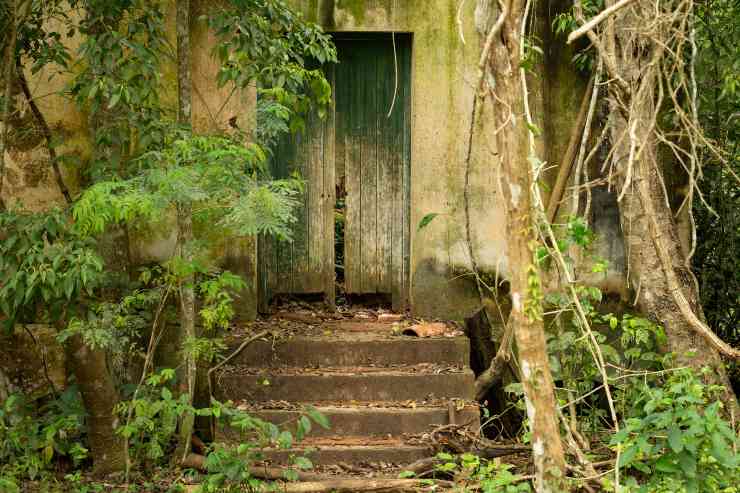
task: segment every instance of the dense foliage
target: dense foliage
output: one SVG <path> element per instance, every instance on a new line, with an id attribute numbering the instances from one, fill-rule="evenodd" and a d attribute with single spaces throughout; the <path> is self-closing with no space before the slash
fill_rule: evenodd
<path id="1" fill-rule="evenodd" d="M 740 344 L 740 271 L 737 267 L 737 260 L 740 255 L 740 157 L 740 46 L 737 42 L 740 37 L 740 4 L 736 1 L 717 0 L 699 4 L 696 27 L 698 54 L 696 72 L 698 87 L 700 117 L 705 131 L 723 150 L 726 162 L 722 162 L 710 153 L 706 151 L 703 167 L 704 178 L 699 184 L 704 196 L 694 202 L 698 242 L 693 265 L 699 279 L 703 310 L 709 323 L 725 340 L 736 345 Z"/>
<path id="2" fill-rule="evenodd" d="M 63 94 L 89 117 L 93 152 L 86 163 L 64 155 L 57 160 L 76 167 L 83 187 L 65 208 L 34 214 L 15 206 L 0 213 L 0 308 L 6 332 L 25 322 L 49 322 L 57 328 L 60 343 L 79 339 L 87 350 L 102 352 L 110 364 L 119 399 L 115 404 L 115 435 L 125 442 L 127 468 L 133 466 L 143 492 L 157 489 L 147 479 L 170 469 L 183 416 L 197 416 L 242 432 L 243 442 L 234 447 L 211 443 L 203 454 L 201 491 L 258 491 L 276 487 L 251 473 L 265 446 L 290 449 L 316 426 L 329 427 L 325 417 L 309 406 L 289 427 L 278 427 L 212 398 L 206 405 L 196 406 L 182 390 L 177 368 L 156 366 L 156 347 L 183 309 L 183 285 L 197 294 L 198 336 L 181 340 L 177 351 L 208 367 L 223 359 L 226 346 L 220 336 L 234 318 L 235 293 L 245 287 L 245 280 L 214 265 L 211 252 L 218 241 L 265 234 L 289 242 L 304 186 L 300 176 L 277 180 L 270 175 L 271 147 L 283 133 L 299 131 L 311 110 L 322 114 L 331 100 L 331 87 L 317 66 L 338 61 L 330 37 L 289 9 L 282 0 L 229 0 L 197 21 L 215 34 L 219 86 L 257 90 L 257 128 L 249 134 L 236 129 L 203 136 L 176 120 L 171 85 L 164 80 L 178 58 L 167 34 L 164 3 L 151 0 L 24 1 L 14 60 L 34 73 L 47 67 L 71 76 Z M 568 451 L 581 480 L 593 463 L 604 462 L 611 470 L 589 480 L 605 491 L 615 491 L 611 471 L 622 470 L 621 492 L 737 492 L 740 479 L 736 437 L 720 389 L 689 368 L 677 368 L 672 354 L 663 354 L 664 328 L 636 313 L 605 313 L 600 290 L 574 281 L 560 291 L 542 287 L 536 269 L 566 270 L 588 256 L 594 237 L 583 219 L 572 218 L 556 228 L 557 240 L 538 248 L 530 269 L 527 315 L 547 322 L 549 364 L 555 381 L 560 429 L 571 441 Z M 728 341 L 738 345 L 740 275 L 736 265 L 740 242 L 740 149 L 737 144 L 740 131 L 740 3 L 730 0 L 714 0 L 698 6 L 696 37 L 699 53 L 696 71 L 701 101 L 699 113 L 708 134 L 724 151 L 725 161 L 708 151 L 704 157 L 703 194 L 694 206 L 699 240 L 694 260 L 707 321 Z M 53 388 L 39 399 L 15 393 L 0 403 L 0 491 L 19 491 L 28 480 L 69 491 L 99 491 L 103 486 L 86 483 L 82 475 L 96 459 L 89 446 L 93 423 L 80 397 L 79 380 L 58 396 Z M 530 484 L 509 465 L 470 454 L 439 454 L 432 474 L 439 478 L 453 478 L 460 491 L 530 492 Z M 148 266 L 131 265 L 107 251 L 106 244 L 155 230 L 178 233 L 175 253 Z M 184 244 L 174 216 L 185 209 L 193 225 L 193 239 Z M 513 408 L 527 409 L 521 382 L 507 385 Z M 299 455 L 284 472 L 288 481 L 313 464 Z M 567 12 L 556 19 L 555 31 L 566 32 L 577 26 L 575 17 Z M 592 71 L 592 54 L 587 47 L 575 57 L 579 70 Z M 604 8 L 601 1 L 583 2 L 587 17 Z M 591 258 L 591 275 L 605 271 L 605 261 Z M 72 53 L 64 40 L 79 35 L 80 46 Z M 531 439 L 526 425 L 515 434 L 525 443 Z M 427 214 L 418 227 L 427 227 L 436 214 Z M 66 136 L 54 134 L 50 149 Z M 343 233 L 343 221 L 337 221 L 337 240 Z M 8 20 L 9 11 L 0 7 L 1 20 Z M 528 38 L 526 49 L 541 52 Z M 168 482 L 178 485 L 187 471 Z M 434 486 L 434 479 L 424 478 L 421 485 Z M 537 66 L 527 58 L 526 70 Z"/>

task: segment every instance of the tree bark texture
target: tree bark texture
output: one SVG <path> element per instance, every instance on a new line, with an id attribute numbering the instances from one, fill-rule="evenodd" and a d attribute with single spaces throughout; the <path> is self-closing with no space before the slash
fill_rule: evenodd
<path id="1" fill-rule="evenodd" d="M 176 19 L 177 43 L 178 101 L 178 123 L 189 128 L 191 124 L 191 86 L 189 21 L 190 17 L 190 0 L 178 0 Z M 195 319 L 195 305 L 194 276 L 191 274 L 182 279 L 180 287 L 180 338 L 182 342 L 196 338 Z M 183 203 L 177 205 L 178 245 L 178 254 L 186 264 L 193 261 L 191 250 L 193 237 L 192 208 L 189 204 Z M 186 413 L 182 418 L 180 425 L 180 442 L 175 456 L 180 462 L 184 461 L 190 452 L 192 435 L 194 430 L 194 414 Z M 183 352 L 185 370 L 184 381 L 189 402 L 192 406 L 194 400 L 197 368 L 194 356 Z"/>
<path id="2" fill-rule="evenodd" d="M 724 384 L 727 390 L 727 402 L 737 409 L 737 402 L 724 369 L 721 357 L 716 345 L 712 343 L 712 334 L 701 333 L 692 319 L 699 322 L 710 332 L 703 319 L 698 290 L 681 244 L 677 222 L 670 208 L 663 183 L 663 167 L 659 159 L 658 140 L 654 132 L 660 101 L 656 102 L 659 81 L 654 62 L 662 48 L 646 42 L 641 44 L 624 33 L 639 32 L 637 26 L 654 16 L 654 6 L 647 2 L 638 2 L 633 9 L 615 19 L 614 40 L 609 45 L 621 47 L 613 55 L 629 88 L 628 112 L 623 111 L 615 97 L 610 98 L 612 138 L 615 148 L 617 191 L 623 194 L 619 203 L 621 224 L 624 235 L 631 288 L 635 290 L 635 301 L 639 310 L 664 327 L 668 342 L 668 349 L 676 354 L 678 366 L 690 366 L 698 370 L 707 366 L 715 370 L 714 382 Z"/>
<path id="3" fill-rule="evenodd" d="M 67 341 L 66 350 L 68 359 L 72 364 L 73 370 L 87 414 L 88 432 L 88 441 L 92 454 L 95 474 L 101 476 L 124 470 L 126 461 L 123 440 L 114 432 L 118 421 L 114 413 L 114 407 L 118 403 L 119 397 L 112 380 L 106 362 L 106 356 L 104 351 L 92 349 L 85 344 L 80 335 L 75 335 Z"/>
<path id="4" fill-rule="evenodd" d="M 6 210 L 6 205 L 2 197 L 5 171 L 5 153 L 7 146 L 7 139 L 9 126 L 8 122 L 11 110 L 11 101 L 13 93 L 15 58 L 15 53 L 17 33 L 17 13 L 18 9 L 17 0 L 10 0 L 9 5 L 10 27 L 5 36 L 6 41 L 4 45 L 3 55 L 2 78 L 3 82 L 2 105 L 2 109 L 0 125 L 0 210 Z"/>
<path id="5" fill-rule="evenodd" d="M 490 89 L 496 96 L 489 98 L 493 105 L 495 136 L 500 161 L 503 198 L 507 209 L 508 257 L 511 268 L 510 286 L 512 308 L 508 323 L 512 325 L 518 352 L 526 403 L 527 415 L 530 423 L 533 459 L 535 467 L 535 488 L 541 493 L 566 491 L 564 454 L 560 437 L 553 382 L 548 362 L 542 314 L 541 289 L 539 285 L 539 273 L 534 263 L 534 248 L 537 242 L 534 226 L 530 193 L 532 183 L 529 136 L 524 109 L 524 93 L 520 72 L 520 52 L 521 32 L 525 7 L 521 0 L 509 1 L 509 12 L 493 42 L 486 66 L 496 83 Z"/>

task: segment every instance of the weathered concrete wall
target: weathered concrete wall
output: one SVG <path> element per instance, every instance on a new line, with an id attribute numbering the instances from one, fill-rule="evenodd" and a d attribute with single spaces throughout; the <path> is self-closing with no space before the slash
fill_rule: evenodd
<path id="1" fill-rule="evenodd" d="M 461 39 L 456 22 L 457 3 L 446 0 L 411 0 L 402 2 L 390 0 L 337 0 L 333 1 L 292 0 L 292 4 L 301 9 L 309 20 L 319 22 L 328 31 L 392 31 L 413 33 L 412 70 L 411 221 L 411 307 L 415 314 L 430 317 L 461 317 L 479 304 L 474 284 L 465 275 L 470 266 L 465 239 L 465 221 L 463 196 L 466 153 L 479 46 L 473 20 L 474 2 L 468 2 L 462 14 L 464 43 Z M 497 206 L 495 176 L 495 146 L 479 141 L 472 159 L 470 202 L 474 246 L 484 269 L 506 268 L 502 208 Z M 419 223 L 428 212 L 441 214 L 422 231 L 416 231 Z"/>
<path id="2" fill-rule="evenodd" d="M 57 391 L 65 388 L 67 383 L 66 358 L 65 353 L 60 343 L 56 339 L 56 332 L 53 327 L 45 325 L 18 325 L 13 334 L 9 335 L 4 334 L 0 335 L 0 368 L 9 379 L 15 391 L 21 392 L 31 400 L 38 397 L 51 393 L 50 384 Z"/>
<path id="3" fill-rule="evenodd" d="M 17 82 L 14 87 L 8 144 L 5 157 L 6 169 L 2 195 L 8 207 L 19 206 L 30 211 L 40 211 L 64 203 L 64 198 L 56 181 L 50 164 L 49 149 L 42 132 L 21 89 Z M 65 184 L 72 193 L 78 189 L 77 172 L 71 164 L 72 160 L 83 164 L 89 157 L 90 145 L 86 114 L 82 114 L 69 99 L 60 95 L 70 79 L 69 74 L 62 73 L 57 66 L 48 65 L 34 75 L 28 69 L 25 74 L 33 98 L 51 130 L 56 144 L 55 150 L 62 162 L 60 166 Z M 79 46 L 79 37 L 63 37 L 63 41 L 73 53 Z M 59 33 L 66 33 L 66 29 L 59 26 Z M 52 26 L 61 22 L 53 21 Z"/>
<path id="4" fill-rule="evenodd" d="M 396 31 L 413 33 L 412 78 L 411 224 L 411 307 L 415 314 L 429 317 L 462 318 L 479 305 L 478 296 L 470 272 L 471 264 L 467 246 L 464 193 L 466 156 L 481 40 L 476 30 L 476 2 L 466 2 L 460 14 L 461 26 L 457 24 L 457 2 L 446 0 L 292 0 L 292 4 L 299 8 L 309 20 L 320 23 L 327 31 Z M 540 4 L 534 15 L 538 34 L 534 42 L 543 48 L 543 56 L 537 56 L 528 77 L 531 109 L 535 123 L 543 131 L 536 144 L 537 155 L 550 166 L 559 165 L 566 148 L 586 83 L 571 63 L 573 51 L 565 46 L 564 41 L 548 34 L 552 19 L 562 7 L 553 2 Z M 509 269 L 506 247 L 505 212 L 500 201 L 497 154 L 493 129 L 488 126 L 493 108 L 489 101 L 483 108 L 474 132 L 468 190 L 472 248 L 480 270 L 489 282 L 507 278 Z M 599 283 L 608 288 L 622 284 L 623 278 L 618 224 L 611 221 L 611 214 L 594 224 L 600 235 L 595 248 L 596 254 L 612 260 L 608 278 L 598 278 Z M 602 194 L 594 199 L 594 207 L 605 207 L 614 213 L 616 205 Z M 429 226 L 418 232 L 416 226 L 427 213 L 441 214 Z M 545 183 L 553 183 L 555 172 L 543 176 Z M 571 212 L 564 206 L 561 218 Z M 543 187 L 546 201 L 548 188 Z"/>

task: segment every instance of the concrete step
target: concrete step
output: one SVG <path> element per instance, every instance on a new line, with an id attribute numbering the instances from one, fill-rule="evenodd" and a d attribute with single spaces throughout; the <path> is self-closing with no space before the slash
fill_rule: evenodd
<path id="1" fill-rule="evenodd" d="M 274 343 L 270 341 L 257 341 L 249 346 L 234 360 L 234 364 L 258 367 L 344 367 L 369 365 L 386 366 L 401 364 L 410 365 L 425 363 L 435 363 L 441 365 L 469 366 L 469 340 L 465 337 L 438 338 L 392 337 L 380 337 L 369 334 L 353 334 L 351 338 L 343 337 L 298 337 Z M 229 351 L 236 349 L 241 341 L 234 341 Z"/>
<path id="2" fill-rule="evenodd" d="M 451 423 L 451 419 L 457 424 L 469 424 L 477 429 L 480 422 L 478 406 L 466 406 L 459 410 L 453 405 L 449 407 L 427 407 L 411 408 L 389 407 L 370 407 L 364 406 L 350 407 L 325 406 L 316 408 L 329 420 L 330 428 L 326 429 L 314 424 L 310 433 L 311 438 L 323 438 L 335 436 L 399 437 L 405 434 L 417 434 L 429 431 L 436 425 L 446 425 Z M 277 410 L 263 409 L 249 413 L 253 416 L 291 430 L 295 428 L 295 424 L 300 416 L 305 414 L 298 410 Z M 242 434 L 237 430 L 229 428 L 222 431 L 222 435 L 229 440 L 238 440 Z"/>
<path id="3" fill-rule="evenodd" d="M 337 368 L 332 371 L 311 373 L 306 369 L 275 370 L 255 375 L 248 368 L 230 367 L 216 377 L 218 398 L 222 400 L 242 400 L 254 402 L 277 401 L 300 402 L 351 401 L 392 401 L 423 400 L 431 396 L 438 398 L 456 398 L 467 400 L 474 400 L 474 373 L 470 370 L 436 372 L 425 368 L 420 372 L 411 367 L 402 369 L 380 370 L 373 368 Z"/>
<path id="4" fill-rule="evenodd" d="M 431 456 L 431 452 L 428 447 L 420 445 L 409 445 L 400 440 L 384 440 L 370 439 L 366 437 L 343 437 L 339 439 L 328 440 L 305 439 L 298 447 L 290 449 L 268 449 L 263 451 L 264 457 L 267 462 L 278 464 L 289 464 L 291 457 L 304 456 L 310 459 L 314 465 L 334 465 L 342 463 L 353 464 L 377 463 L 381 462 L 389 464 L 408 464 Z"/>

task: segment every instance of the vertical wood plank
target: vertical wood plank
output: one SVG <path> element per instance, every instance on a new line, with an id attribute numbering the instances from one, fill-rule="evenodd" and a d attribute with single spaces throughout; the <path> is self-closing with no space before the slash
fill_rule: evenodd
<path id="1" fill-rule="evenodd" d="M 407 95 L 404 89 L 404 84 L 408 74 L 403 70 L 405 66 L 403 57 L 405 45 L 401 43 L 397 43 L 399 74 L 399 82 L 397 90 L 397 98 L 391 123 L 391 145 L 394 150 L 392 172 L 394 177 L 392 187 L 391 199 L 394 205 L 391 215 L 391 248 L 392 252 L 391 257 L 390 275 L 392 285 L 390 290 L 392 297 L 393 308 L 399 312 L 402 308 L 402 304 L 404 280 L 404 240 L 408 233 L 404 223 L 404 211 L 407 206 L 403 192 L 405 183 L 405 157 L 403 149 L 404 135 L 406 120 L 406 101 Z M 392 82 L 395 88 L 395 81 Z"/>
<path id="2" fill-rule="evenodd" d="M 359 61 L 361 55 L 360 42 L 349 42 L 344 45 L 344 52 L 345 56 L 340 63 L 341 74 L 346 82 L 343 86 L 345 90 L 337 96 L 343 102 L 345 121 L 344 127 L 345 135 L 345 150 L 347 157 L 345 164 L 345 170 L 347 194 L 346 201 L 345 258 L 345 281 L 347 293 L 362 293 L 362 264 L 363 260 L 361 247 L 362 211 L 362 183 L 361 176 L 363 152 L 362 139 L 364 116 L 364 105 L 360 104 L 360 99 L 365 91 L 365 82 Z"/>
<path id="3" fill-rule="evenodd" d="M 396 124 L 399 111 L 394 102 L 395 68 L 392 52 L 393 40 L 382 40 L 385 46 L 378 57 L 378 64 L 376 73 L 379 101 L 376 119 L 376 128 L 378 156 L 378 174 L 376 186 L 377 194 L 377 222 L 378 292 L 391 293 L 393 285 L 392 279 L 393 263 L 392 249 L 394 242 L 394 232 L 395 226 L 392 215 L 395 208 L 400 207 L 394 192 L 399 186 L 396 170 L 397 153 L 395 144 L 398 128 Z"/>
<path id="4" fill-rule="evenodd" d="M 378 136 L 377 120 L 379 111 L 377 70 L 378 56 L 368 55 L 362 65 L 365 81 L 361 104 L 365 110 L 363 125 L 364 129 L 361 140 L 363 158 L 361 162 L 361 223 L 362 275 L 361 288 L 363 293 L 372 293 L 377 292 L 378 284 L 378 250 L 377 246 L 378 234 L 377 224 L 378 164 L 377 156 Z"/>
<path id="5" fill-rule="evenodd" d="M 404 141 L 402 166 L 403 184 L 402 191 L 404 199 L 403 214 L 403 258 L 399 260 L 402 264 L 401 300 L 399 308 L 405 309 L 409 306 L 410 280 L 410 260 L 411 228 L 413 227 L 410 223 L 411 199 L 411 179 L 412 175 L 411 162 L 412 110 L 412 49 L 411 38 L 403 50 L 404 70 L 406 75 L 402 83 L 404 91 L 404 112 L 403 129 Z"/>
<path id="6" fill-rule="evenodd" d="M 335 305 L 335 244 L 334 237 L 335 225 L 334 210 L 336 202 L 336 174 L 335 128 L 336 124 L 335 69 L 332 65 L 328 72 L 327 76 L 332 88 L 332 100 L 327 111 L 326 121 L 323 126 L 324 132 L 324 138 L 322 147 L 323 175 L 322 207 L 324 224 L 322 233 L 323 247 L 322 270 L 325 299 L 329 307 L 333 309 Z"/>

